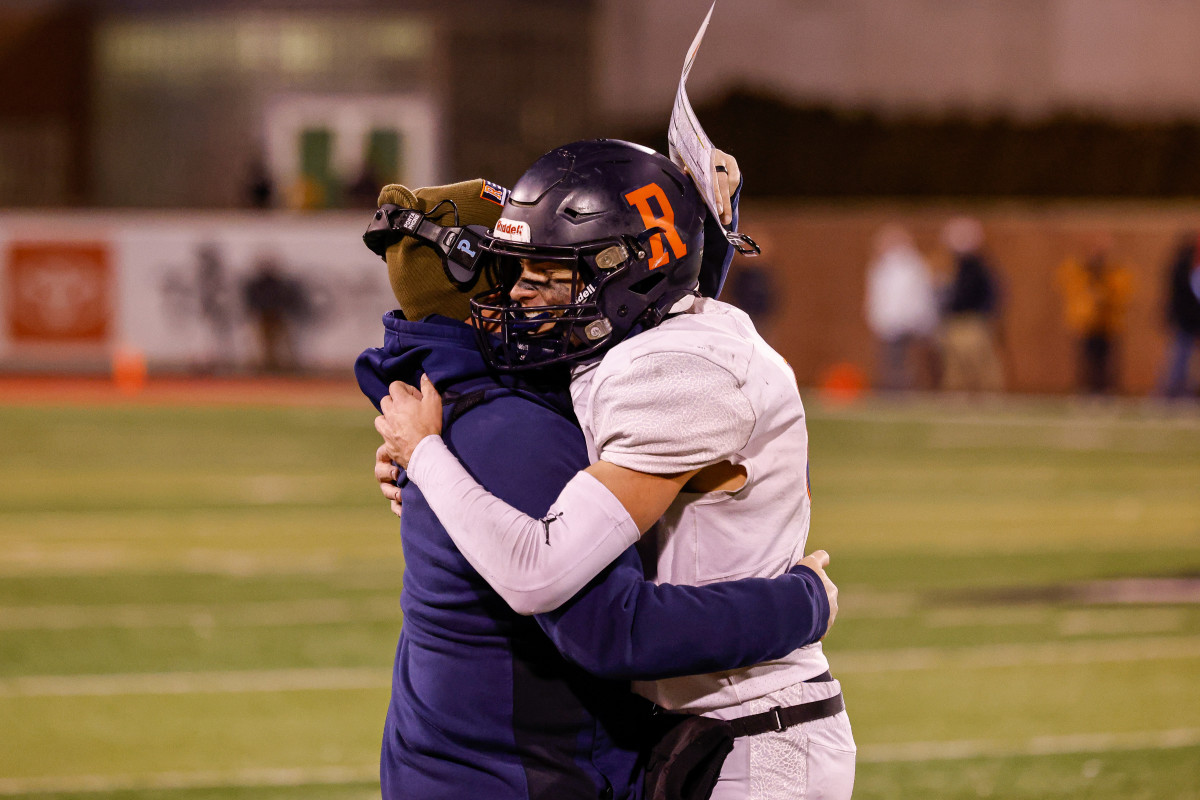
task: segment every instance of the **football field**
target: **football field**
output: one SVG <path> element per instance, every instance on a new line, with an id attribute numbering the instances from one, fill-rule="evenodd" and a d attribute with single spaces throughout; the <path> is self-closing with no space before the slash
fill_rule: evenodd
<path id="1" fill-rule="evenodd" d="M 0 404 L 0 796 L 102 800 L 354 799 L 377 797 L 378 748 L 400 615 L 397 601 L 403 573 L 399 528 L 373 484 L 370 471 L 377 440 L 367 403 L 349 390 L 342 400 L 287 406 L 236 404 Z M 825 644 L 836 676 L 842 680 L 860 751 L 855 798 L 1200 798 L 1200 416 L 1195 411 L 1024 400 L 990 404 L 922 400 L 831 408 L 809 401 L 814 512 L 810 546 L 831 552 L 830 574 L 840 587 L 841 613 Z"/>

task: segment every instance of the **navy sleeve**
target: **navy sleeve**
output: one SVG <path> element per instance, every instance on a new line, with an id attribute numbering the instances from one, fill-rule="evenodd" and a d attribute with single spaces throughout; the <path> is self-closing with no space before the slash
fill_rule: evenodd
<path id="1" fill-rule="evenodd" d="M 553 612 L 537 616 L 538 622 L 564 656 L 597 676 L 627 679 L 655 679 L 731 669 L 778 658 L 823 636 L 830 607 L 821 581 L 813 571 L 801 566 L 776 579 L 746 579 L 697 587 L 655 584 L 645 579 L 637 550 L 630 548 L 568 603 Z M 568 481 L 589 464 L 581 432 L 570 421 L 531 402 L 516 398 L 498 398 L 463 415 L 447 433 L 447 443 L 477 480 L 492 493 L 530 516 L 543 516 Z"/>
<path id="2" fill-rule="evenodd" d="M 610 678 L 650 680 L 728 670 L 777 659 L 799 647 L 819 640 L 826 633 L 829 605 L 822 581 L 812 570 L 801 565 L 774 579 L 751 578 L 699 586 L 657 585 L 643 578 L 638 554 L 632 548 L 565 605 L 537 619 L 562 654 L 593 674 Z"/>

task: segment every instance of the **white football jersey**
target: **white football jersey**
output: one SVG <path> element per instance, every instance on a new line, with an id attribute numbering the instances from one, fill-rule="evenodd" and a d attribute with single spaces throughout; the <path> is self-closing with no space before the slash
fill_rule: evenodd
<path id="1" fill-rule="evenodd" d="M 650 474 L 678 473 L 726 461 L 746 468 L 747 481 L 738 491 L 701 494 L 680 493 L 656 527 L 657 583 L 696 585 L 747 577 L 772 577 L 787 571 L 803 556 L 810 520 L 808 481 L 808 440 L 804 410 L 793 372 L 784 360 L 758 335 L 747 315 L 733 306 L 702 297 L 683 312 L 614 346 L 600 362 L 577 368 L 571 386 L 574 409 L 585 434 L 591 457 Z M 783 659 L 732 671 L 635 684 L 635 690 L 664 708 L 698 713 L 733 706 L 813 677 L 829 668 L 819 642 L 796 650 Z"/>

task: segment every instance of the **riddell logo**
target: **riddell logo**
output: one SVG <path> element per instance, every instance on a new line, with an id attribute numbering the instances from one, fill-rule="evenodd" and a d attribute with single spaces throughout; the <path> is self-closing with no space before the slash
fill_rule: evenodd
<path id="1" fill-rule="evenodd" d="M 596 286 L 593 284 L 589 284 L 584 290 L 579 293 L 575 300 L 575 303 L 582 303 L 592 296 L 596 290 Z"/>
<path id="2" fill-rule="evenodd" d="M 512 220 L 501 218 L 497 222 L 494 228 L 493 233 L 496 238 L 511 241 L 527 243 L 531 241 L 529 225 L 525 222 Z"/>

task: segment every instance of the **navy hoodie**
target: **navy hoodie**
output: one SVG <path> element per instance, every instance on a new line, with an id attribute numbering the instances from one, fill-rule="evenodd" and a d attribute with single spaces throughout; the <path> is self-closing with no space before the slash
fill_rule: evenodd
<path id="1" fill-rule="evenodd" d="M 632 547 L 565 605 L 551 613 L 528 618 L 515 614 L 461 556 L 416 486 L 402 479 L 404 572 L 401 599 L 403 617 L 380 761 L 383 798 L 555 800 L 641 797 L 641 770 L 650 705 L 629 691 L 628 681 L 725 670 L 777 658 L 824 635 L 829 606 L 817 574 L 801 566 L 774 580 L 750 579 L 701 587 L 657 585 L 645 579 L 639 554 Z M 574 421 L 565 380 L 550 386 L 531 387 L 490 374 L 469 325 L 437 316 L 411 323 L 395 312 L 384 317 L 385 346 L 363 352 L 355 367 L 360 386 L 377 408 L 391 381 L 402 380 L 416 387 L 426 373 L 443 396 L 445 444 L 486 489 L 528 515 L 542 517 L 570 478 L 589 463 L 582 434 Z"/>

